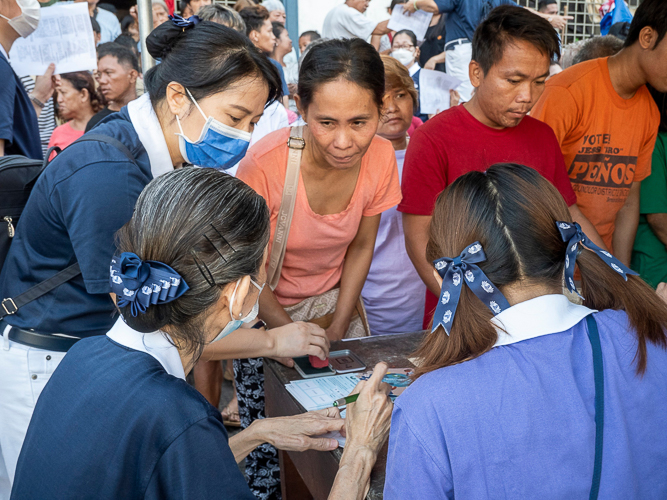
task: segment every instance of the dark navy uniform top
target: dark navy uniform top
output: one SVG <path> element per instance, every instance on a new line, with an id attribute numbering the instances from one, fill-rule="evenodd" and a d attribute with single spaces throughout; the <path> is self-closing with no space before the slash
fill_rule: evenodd
<path id="1" fill-rule="evenodd" d="M 0 48 L 0 99 L 0 139 L 4 139 L 4 155 L 22 155 L 32 159 L 42 159 L 43 155 L 41 147 L 41 142 L 37 118 L 34 108 L 20 79 L 13 70 L 4 54 L 4 50 Z"/>
<path id="2" fill-rule="evenodd" d="M 165 499 L 254 499 L 228 445 L 228 437 L 219 412 L 195 389 L 186 382 L 176 348 L 167 343 L 165 347 L 157 346 L 161 333 L 139 334 L 120 321 L 108 335 L 84 339 L 71 348 L 52 376 L 37 402 L 18 462 L 11 499 L 91 499 L 100 500 Z M 135 349 L 119 343 L 133 334 Z M 129 329 L 119 337 L 111 334 L 119 328 Z M 174 363 L 180 365 L 180 376 L 174 368 Z"/>
<path id="3" fill-rule="evenodd" d="M 419 80 L 421 68 L 416 61 L 413 66 L 409 69 L 410 75 L 413 81 L 416 90 L 419 92 Z M 416 106 L 413 107 L 413 115 L 421 119 L 425 123 L 429 118 L 427 114 L 421 113 L 420 108 L 420 102 L 418 97 Z M 417 69 L 413 70 L 416 65 Z"/>
<path id="4" fill-rule="evenodd" d="M 518 5 L 512 0 L 435 0 L 436 5 L 438 6 L 439 12 L 447 14 L 445 23 L 446 43 L 459 39 L 467 39 L 472 42 L 474 33 L 477 27 L 484 19 L 484 15 L 494 8 L 503 5 Z"/>
<path id="5" fill-rule="evenodd" d="M 16 314 L 4 317 L 4 321 L 14 326 L 43 333 L 62 333 L 82 337 L 105 334 L 113 324 L 114 305 L 109 295 L 109 266 L 114 250 L 114 235 L 131 217 L 138 196 L 153 177 L 148 155 L 130 119 L 126 107 L 95 128 L 95 133 L 109 136 L 123 143 L 136 158 L 133 163 L 115 146 L 100 142 L 85 142 L 72 144 L 54 159 L 39 178 L 24 210 L 0 276 L 0 298 L 14 297 L 76 262 L 80 264 L 81 274 L 42 297 L 22 307 Z"/>

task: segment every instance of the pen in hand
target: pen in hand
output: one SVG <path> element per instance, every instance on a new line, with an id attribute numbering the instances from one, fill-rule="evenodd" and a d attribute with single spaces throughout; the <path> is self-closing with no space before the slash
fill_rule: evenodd
<path id="1" fill-rule="evenodd" d="M 388 384 L 393 387 L 407 387 L 411 382 L 410 376 L 407 374 L 393 374 L 387 374 L 383 377 L 382 381 Z M 344 398 L 340 398 L 334 401 L 332 405 L 334 407 L 340 407 L 354 402 L 358 399 L 359 393 L 351 395 Z"/>
<path id="2" fill-rule="evenodd" d="M 335 400 L 332 405 L 333 407 L 337 407 L 344 406 L 351 403 L 355 402 L 358 398 L 359 397 L 359 393 L 358 393 L 346 397 Z"/>

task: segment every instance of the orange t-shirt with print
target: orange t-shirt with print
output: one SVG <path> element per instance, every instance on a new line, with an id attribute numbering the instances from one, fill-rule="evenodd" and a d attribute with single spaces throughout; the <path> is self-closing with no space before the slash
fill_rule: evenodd
<path id="1" fill-rule="evenodd" d="M 572 185 L 577 197 L 577 204 L 583 213 L 595 226 L 606 245 L 611 251 L 616 216 L 625 203 L 632 183 L 645 179 L 651 173 L 651 159 L 660 119 L 658 110 L 646 86 L 642 86 L 631 99 L 624 99 L 614 90 L 610 77 L 606 57 L 577 64 L 548 79 L 544 93 L 530 114 L 551 126 L 561 147 Z"/>
<path id="2" fill-rule="evenodd" d="M 311 211 L 302 177 L 300 175 L 292 221 L 279 282 L 274 292 L 281 305 L 286 306 L 295 304 L 306 298 L 324 293 L 338 284 L 342 275 L 344 259 L 349 245 L 356 236 L 362 217 L 377 215 L 401 202 L 401 193 L 395 154 L 390 142 L 376 135 L 362 160 L 356 186 L 347 208 L 338 214 L 320 215 Z M 245 182 L 265 199 L 270 210 L 271 234 L 269 245 L 269 256 L 275 232 L 287 168 L 289 128 L 284 128 L 268 135 L 252 147 L 240 164 L 237 177 Z"/>

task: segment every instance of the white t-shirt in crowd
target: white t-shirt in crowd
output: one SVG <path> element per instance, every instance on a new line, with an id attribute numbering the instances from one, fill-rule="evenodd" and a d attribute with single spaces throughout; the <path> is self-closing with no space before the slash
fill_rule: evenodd
<path id="1" fill-rule="evenodd" d="M 102 8 L 98 8 L 97 12 L 96 19 L 101 29 L 101 37 L 100 44 L 114 41 L 121 33 L 121 28 L 120 23 L 116 15 Z"/>
<path id="2" fill-rule="evenodd" d="M 367 40 L 376 27 L 377 23 L 363 15 L 361 12 L 343 3 L 331 10 L 327 15 L 324 21 L 322 33 L 322 38 L 339 39 L 359 38 Z"/>
<path id="3" fill-rule="evenodd" d="M 419 276 L 406 251 L 401 215 L 395 206 L 382 213 L 377 235 L 372 263 L 362 293 L 372 335 L 415 332 L 422 330 L 425 302 L 426 287 Z M 395 151 L 398 168 L 399 178 L 401 178 L 405 154 L 405 150 Z"/>

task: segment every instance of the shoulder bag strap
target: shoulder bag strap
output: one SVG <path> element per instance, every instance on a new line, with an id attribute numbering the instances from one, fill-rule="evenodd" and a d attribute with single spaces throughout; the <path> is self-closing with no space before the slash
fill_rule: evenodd
<path id="1" fill-rule="evenodd" d="M 285 180 L 269 262 L 269 267 L 267 275 L 267 282 L 273 291 L 276 287 L 279 281 L 284 258 L 286 250 L 286 246 L 294 210 L 299 180 L 302 151 L 306 145 L 303 136 L 303 126 L 292 127 L 287 143 L 289 151 Z"/>
<path id="2" fill-rule="evenodd" d="M 48 293 L 81 273 L 80 267 L 78 262 L 71 265 L 44 281 L 30 288 L 26 291 L 14 298 L 4 298 L 0 304 L 0 319 L 17 312 L 19 308 Z M 111 137 L 100 134 L 86 134 L 75 142 L 83 142 L 90 141 L 103 142 L 112 145 L 127 157 L 131 162 L 135 163 L 135 158 L 127 147 L 119 141 Z M 48 157 L 52 151 L 50 149 L 46 159 L 48 163 Z"/>
<path id="3" fill-rule="evenodd" d="M 6 298 L 1 302 L 0 313 L 0 319 L 12 314 L 16 313 L 19 308 L 32 301 L 42 296 L 81 273 L 78 262 L 64 269 L 45 281 L 41 282 L 14 298 Z"/>
<path id="4" fill-rule="evenodd" d="M 122 143 L 116 139 L 102 134 L 95 134 L 87 133 L 74 143 L 87 142 L 103 142 L 109 144 L 113 146 L 126 156 L 130 161 L 134 163 L 135 159 L 133 155 L 129 149 Z"/>
<path id="5" fill-rule="evenodd" d="M 595 391 L 595 423 L 596 427 L 595 446 L 595 457 L 592 483 L 589 500 L 597 500 L 600 486 L 603 445 L 604 413 L 604 387 L 603 360 L 598 329 L 596 321 L 592 314 L 586 317 L 588 329 L 588 334 L 592 349 Z"/>

